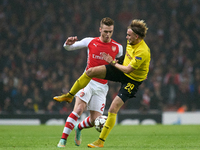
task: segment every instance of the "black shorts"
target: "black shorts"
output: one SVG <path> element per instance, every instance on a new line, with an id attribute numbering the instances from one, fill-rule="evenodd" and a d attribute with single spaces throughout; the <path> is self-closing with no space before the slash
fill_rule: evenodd
<path id="1" fill-rule="evenodd" d="M 137 93 L 139 85 L 143 82 L 141 82 L 135 81 L 125 75 L 124 73 L 113 66 L 111 65 L 106 65 L 106 75 L 105 79 L 109 80 L 110 81 L 119 82 L 121 83 L 121 87 L 118 93 L 118 95 L 124 102 L 130 98 L 135 97 L 136 92 Z"/>

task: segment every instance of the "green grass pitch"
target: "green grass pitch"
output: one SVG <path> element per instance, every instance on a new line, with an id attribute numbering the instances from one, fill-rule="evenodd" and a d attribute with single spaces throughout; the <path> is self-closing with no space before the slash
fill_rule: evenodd
<path id="1" fill-rule="evenodd" d="M 108 137 L 104 146 L 103 150 L 200 150 L 200 125 L 134 125 L 124 126 L 116 125 L 113 129 Z M 57 148 L 56 146 L 62 134 L 63 126 L 51 126 L 41 125 L 39 126 L 0 126 L 0 150 L 7 150 L 11 149 L 16 150 L 53 150 L 57 149 L 80 150 L 88 150 L 87 144 L 92 142 L 98 138 L 99 134 L 94 128 L 86 129 L 82 131 L 82 142 L 79 147 L 75 146 L 74 141 L 74 132 L 73 130 L 68 139 L 67 144 L 65 148 Z"/>

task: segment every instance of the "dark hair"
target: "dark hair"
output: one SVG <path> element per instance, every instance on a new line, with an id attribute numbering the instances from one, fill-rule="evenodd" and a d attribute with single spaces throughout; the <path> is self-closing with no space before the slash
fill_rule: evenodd
<path id="1" fill-rule="evenodd" d="M 103 24 L 109 26 L 114 25 L 114 20 L 110 19 L 112 18 L 106 17 L 102 19 L 100 23 L 100 27 L 102 27 Z"/>
<path id="2" fill-rule="evenodd" d="M 141 20 L 135 19 L 135 21 L 134 19 L 128 27 L 128 29 L 133 29 L 131 30 L 139 36 L 139 37 L 144 38 L 146 35 L 148 29 L 145 22 L 143 21 L 145 20 Z"/>

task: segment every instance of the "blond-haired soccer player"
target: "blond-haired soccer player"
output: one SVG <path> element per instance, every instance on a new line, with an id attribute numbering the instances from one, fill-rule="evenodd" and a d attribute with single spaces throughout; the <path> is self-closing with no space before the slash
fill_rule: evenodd
<path id="1" fill-rule="evenodd" d="M 57 146 L 60 147 L 65 147 L 67 139 L 72 130 L 75 129 L 75 143 L 78 147 L 81 143 L 81 130 L 85 128 L 89 128 L 94 126 L 94 120 L 99 116 L 103 114 L 105 106 L 106 96 L 108 91 L 108 87 L 107 80 L 103 79 L 93 78 L 89 83 L 84 89 L 80 89 L 76 96 L 76 100 L 74 108 L 70 115 L 68 117 L 66 121 L 62 136 Z M 69 51 L 80 49 L 86 47 L 88 51 L 88 59 L 87 64 L 86 71 L 92 67 L 109 64 L 103 58 L 101 54 L 104 52 L 109 54 L 114 60 L 115 56 L 117 58 L 123 55 L 123 49 L 122 45 L 111 39 L 114 29 L 114 22 L 111 18 L 107 17 L 101 20 L 99 29 L 100 33 L 100 37 L 88 37 L 81 40 L 77 42 L 77 37 L 69 37 L 64 44 L 64 48 Z M 90 115 L 80 123 L 76 124 L 77 120 L 82 114 L 86 107 L 90 111 Z M 55 97 L 53 98 L 61 103 L 64 99 L 65 95 L 61 96 Z M 70 103 L 73 100 L 71 99 Z"/>
<path id="2" fill-rule="evenodd" d="M 135 19 L 130 24 L 127 29 L 127 37 L 126 35 L 127 43 L 126 52 L 124 60 L 123 65 L 121 65 L 114 60 L 110 55 L 106 53 L 102 53 L 103 58 L 109 63 L 109 65 L 105 65 L 92 68 L 88 69 L 75 83 L 71 89 L 70 92 L 62 96 L 66 101 L 70 101 L 75 93 L 80 89 L 86 86 L 89 81 L 94 77 L 102 79 L 105 79 L 118 82 L 121 82 L 121 87 L 119 91 L 117 96 L 113 100 L 108 112 L 108 117 L 106 122 L 100 135 L 98 140 L 88 145 L 88 147 L 94 148 L 97 147 L 104 147 L 104 143 L 107 137 L 114 126 L 116 120 L 116 116 L 119 110 L 127 99 L 134 97 L 137 91 L 139 86 L 147 77 L 149 70 L 150 61 L 151 57 L 150 50 L 146 43 L 145 44 L 144 38 L 146 35 L 148 29 L 145 22 L 143 20 L 139 20 Z"/>

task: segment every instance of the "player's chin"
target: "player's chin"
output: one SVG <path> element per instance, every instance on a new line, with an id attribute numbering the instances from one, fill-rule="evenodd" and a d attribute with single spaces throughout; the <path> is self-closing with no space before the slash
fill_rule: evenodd
<path id="1" fill-rule="evenodd" d="M 107 42 L 109 42 L 111 38 L 110 37 L 106 37 L 105 40 Z"/>
<path id="2" fill-rule="evenodd" d="M 129 40 L 129 44 L 132 45 L 134 45 L 133 41 Z"/>

